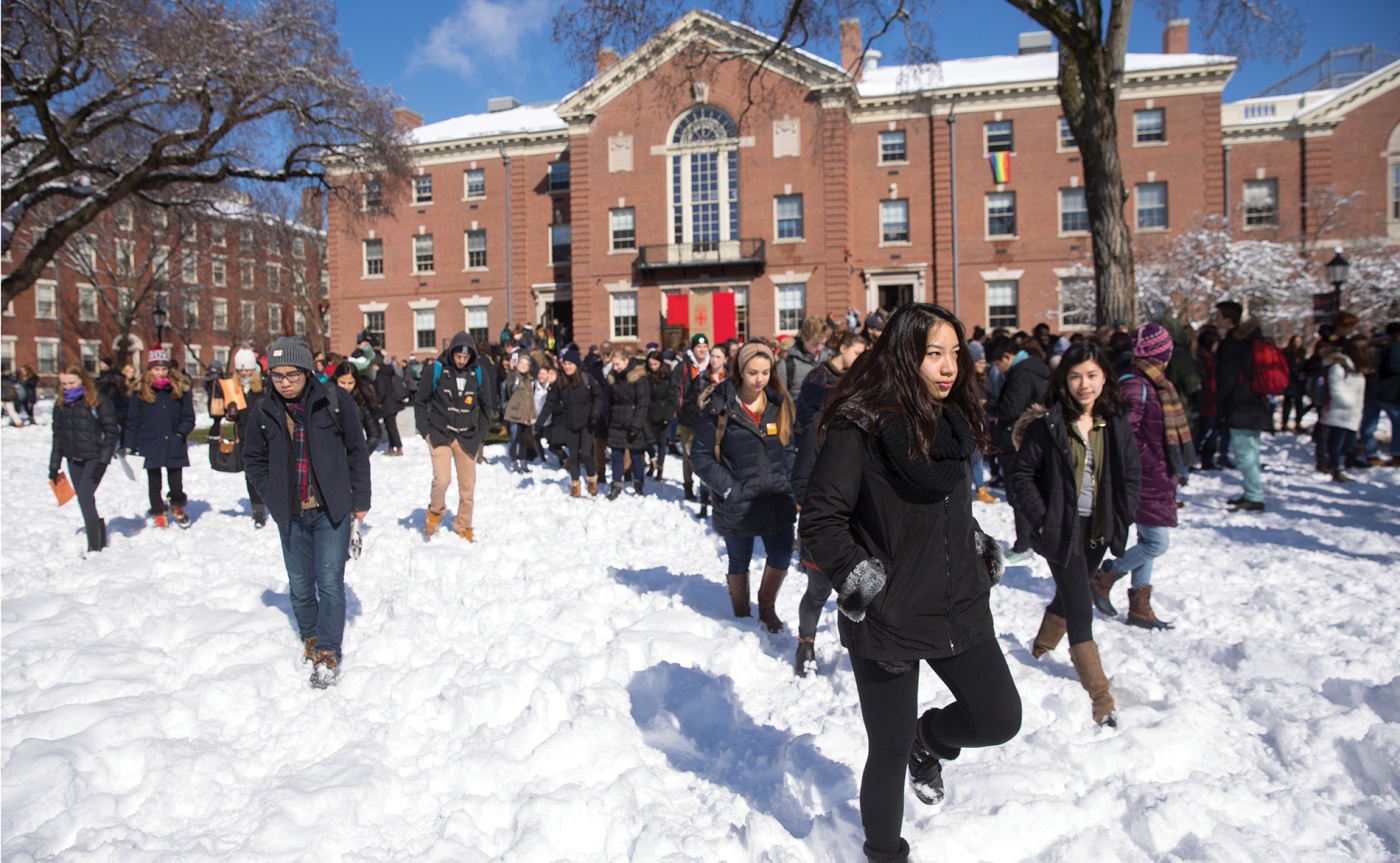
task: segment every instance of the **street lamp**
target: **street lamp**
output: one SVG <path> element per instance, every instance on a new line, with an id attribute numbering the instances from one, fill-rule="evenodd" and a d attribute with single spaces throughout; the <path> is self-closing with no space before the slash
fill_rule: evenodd
<path id="1" fill-rule="evenodd" d="M 1341 311 L 1341 289 L 1347 278 L 1350 263 L 1342 257 L 1340 248 L 1336 248 L 1334 257 L 1325 267 L 1327 281 L 1334 286 L 1333 299 L 1333 306 L 1334 322 L 1336 314 Z"/>
<path id="2" fill-rule="evenodd" d="M 163 331 L 168 321 L 168 314 L 161 301 L 158 299 L 152 313 L 152 319 L 157 329 L 157 347 L 163 347 Z"/>

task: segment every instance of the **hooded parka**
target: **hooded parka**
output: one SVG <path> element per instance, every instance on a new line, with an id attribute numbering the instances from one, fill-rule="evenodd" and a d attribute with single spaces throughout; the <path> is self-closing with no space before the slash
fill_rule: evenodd
<path id="1" fill-rule="evenodd" d="M 716 386 L 705 404 L 700 406 L 700 420 L 690 454 L 694 471 L 715 495 L 713 527 L 720 536 L 745 537 L 770 536 L 784 530 L 791 530 L 796 518 L 796 504 L 791 483 L 791 474 L 796 452 L 796 441 L 791 436 L 787 445 L 781 442 L 778 432 L 783 395 L 771 386 L 766 389 L 766 402 L 761 425 L 755 424 L 739 401 L 733 383 L 726 381 Z M 726 417 L 717 460 L 715 450 L 721 416 Z"/>
<path id="2" fill-rule="evenodd" d="M 608 407 L 607 442 L 609 447 L 615 449 L 643 449 L 651 442 L 652 428 L 648 418 L 651 384 L 647 377 L 645 363 L 635 363 L 620 373 L 610 369 L 606 377 L 608 388 Z"/>
<path id="3" fill-rule="evenodd" d="M 474 455 L 479 452 L 490 430 L 492 417 L 497 411 L 492 369 L 479 363 L 475 339 L 465 331 L 455 335 L 449 347 L 435 362 L 424 367 L 414 404 L 416 432 L 421 436 L 426 436 L 433 447 L 448 446 L 455 438 L 465 451 Z M 465 367 L 458 370 L 451 356 L 459 348 L 465 349 L 469 357 Z"/>

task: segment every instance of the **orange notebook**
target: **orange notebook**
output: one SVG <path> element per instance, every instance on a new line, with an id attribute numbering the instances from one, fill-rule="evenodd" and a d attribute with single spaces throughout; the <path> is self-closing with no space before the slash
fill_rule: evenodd
<path id="1" fill-rule="evenodd" d="M 75 492 L 64 472 L 59 472 L 57 480 L 49 483 L 60 506 L 64 505 L 71 500 L 75 496 Z"/>
<path id="2" fill-rule="evenodd" d="M 232 405 L 236 405 L 239 410 L 247 410 L 247 402 L 241 385 L 237 382 L 231 379 L 221 379 L 219 383 L 223 391 L 225 406 Z"/>

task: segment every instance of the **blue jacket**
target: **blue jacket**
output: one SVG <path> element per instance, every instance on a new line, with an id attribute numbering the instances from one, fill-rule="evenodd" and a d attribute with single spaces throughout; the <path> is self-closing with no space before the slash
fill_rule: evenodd
<path id="1" fill-rule="evenodd" d="M 178 469 L 190 466 L 186 443 L 187 436 L 194 430 L 195 420 L 191 392 L 187 390 L 179 399 L 173 399 L 169 388 L 154 390 L 154 401 L 149 403 L 134 395 L 130 398 L 123 447 L 145 455 L 145 469 L 173 468 Z"/>
<path id="2" fill-rule="evenodd" d="M 353 398 L 337 386 L 324 386 L 309 378 L 303 396 L 306 406 L 307 444 L 317 499 L 332 522 L 340 522 L 348 513 L 369 510 L 371 502 L 371 472 L 368 452 Z M 274 392 L 256 403 L 247 429 L 243 453 L 246 476 L 265 501 L 268 511 L 279 526 L 287 525 L 291 516 L 300 512 L 300 502 L 295 491 L 292 445 L 284 399 Z"/>

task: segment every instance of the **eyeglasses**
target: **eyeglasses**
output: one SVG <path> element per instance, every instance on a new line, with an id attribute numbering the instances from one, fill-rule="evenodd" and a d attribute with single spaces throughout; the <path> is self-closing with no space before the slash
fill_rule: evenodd
<path id="1" fill-rule="evenodd" d="M 306 374 L 304 371 L 296 371 L 288 373 L 269 372 L 269 376 L 274 384 L 286 383 L 293 384 L 299 383 L 305 378 Z"/>

